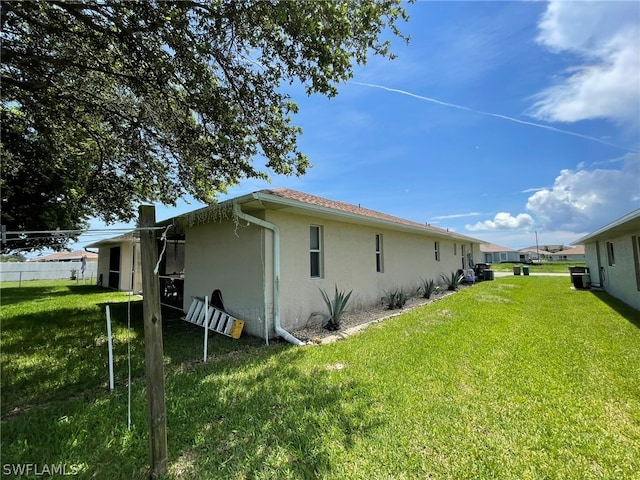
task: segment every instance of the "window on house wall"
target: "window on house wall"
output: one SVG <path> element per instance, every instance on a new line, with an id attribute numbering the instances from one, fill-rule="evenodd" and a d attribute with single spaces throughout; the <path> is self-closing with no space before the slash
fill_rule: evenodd
<path id="1" fill-rule="evenodd" d="M 439 241 L 435 241 L 434 244 L 434 251 L 435 261 L 440 261 Z"/>
<path id="2" fill-rule="evenodd" d="M 455 243 L 453 244 L 454 256 L 457 255 L 457 244 Z"/>
<path id="3" fill-rule="evenodd" d="M 614 266 L 615 264 L 615 258 L 614 247 L 613 242 L 607 242 L 606 245 L 607 249 L 608 263 L 609 266 Z"/>
<path id="4" fill-rule="evenodd" d="M 637 290 L 640 291 L 640 236 L 632 236 L 633 252 L 635 272 L 637 286 Z"/>
<path id="5" fill-rule="evenodd" d="M 501 252 L 500 255 L 500 261 L 502 262 L 506 262 L 507 260 L 507 254 L 503 252 Z"/>
<path id="6" fill-rule="evenodd" d="M 322 277 L 322 227 L 312 225 L 310 228 L 310 276 L 313 278 L 318 278 Z"/>
<path id="7" fill-rule="evenodd" d="M 376 272 L 383 273 L 383 245 L 382 234 L 375 234 L 375 246 L 376 268 Z"/>

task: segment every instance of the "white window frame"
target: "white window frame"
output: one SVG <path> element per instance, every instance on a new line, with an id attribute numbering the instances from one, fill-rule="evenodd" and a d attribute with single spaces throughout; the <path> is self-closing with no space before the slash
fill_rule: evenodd
<path id="1" fill-rule="evenodd" d="M 383 240 L 383 234 L 375 234 L 375 248 L 376 270 L 377 273 L 384 273 Z"/>
<path id="2" fill-rule="evenodd" d="M 435 261 L 438 262 L 440 261 L 440 242 L 438 241 L 434 241 L 434 251 Z"/>
<path id="3" fill-rule="evenodd" d="M 309 266 L 310 268 L 309 273 L 311 278 L 323 278 L 324 271 L 323 266 L 323 228 L 319 225 L 310 225 L 309 230 L 309 257 L 310 261 Z M 317 247 L 314 247 L 314 232 L 317 232 Z M 317 275 L 314 271 L 314 258 L 317 258 Z"/>
<path id="4" fill-rule="evenodd" d="M 615 266 L 615 255 L 614 246 L 613 242 L 606 242 L 607 255 L 608 263 L 609 266 Z"/>

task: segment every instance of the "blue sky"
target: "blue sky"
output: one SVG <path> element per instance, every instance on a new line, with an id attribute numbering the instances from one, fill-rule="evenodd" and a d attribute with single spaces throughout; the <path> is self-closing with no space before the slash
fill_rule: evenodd
<path id="1" fill-rule="evenodd" d="M 223 200 L 264 188 L 287 187 L 448 229 L 515 249 L 535 244 L 535 231 L 540 244 L 568 244 L 640 206 L 640 2 L 498 2 L 420 2 L 405 5 L 411 19 L 401 29 L 412 37 L 408 46 L 394 39 L 395 61 L 372 57 L 367 65 L 356 69 L 355 78 L 341 86 L 337 98 L 306 97 L 300 88 L 291 91 L 301 110 L 294 121 L 304 129 L 299 144 L 314 166 L 303 178 L 272 176 L 271 183 L 247 179 L 219 198 Z M 177 207 L 156 206 L 159 220 L 203 206 L 197 203 L 180 201 Z M 88 241 L 82 238 L 73 248 L 83 247 Z M 105 228 L 98 222 L 92 222 L 92 228 Z"/>

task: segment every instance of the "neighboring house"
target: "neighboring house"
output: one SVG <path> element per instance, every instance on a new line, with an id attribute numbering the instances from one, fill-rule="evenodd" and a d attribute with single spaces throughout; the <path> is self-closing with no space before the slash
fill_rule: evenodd
<path id="1" fill-rule="evenodd" d="M 96 262 L 98 259 L 98 254 L 94 252 L 90 252 L 82 250 L 69 252 L 65 251 L 61 252 L 56 252 L 48 255 L 31 258 L 27 261 L 34 262 L 81 262 L 83 257 L 85 257 L 87 262 Z"/>
<path id="2" fill-rule="evenodd" d="M 585 262 L 585 249 L 583 245 L 574 247 L 559 251 L 548 255 L 548 259 L 552 261 L 574 261 Z"/>
<path id="3" fill-rule="evenodd" d="M 523 255 L 528 256 L 530 260 L 547 261 L 552 259 L 552 255 L 556 253 L 564 250 L 568 248 L 563 245 L 534 245 L 520 249 L 519 248 L 519 252 Z"/>
<path id="4" fill-rule="evenodd" d="M 213 290 L 220 290 L 226 311 L 246 321 L 244 331 L 262 337 L 276 334 L 295 344 L 295 340 L 287 331 L 306 326 L 313 313 L 327 311 L 319 289 L 324 289 L 332 299 L 336 285 L 340 290 L 353 290 L 353 308 L 361 308 L 379 304 L 385 291 L 402 288 L 415 294 L 421 278 L 439 280 L 441 275 L 472 267 L 480 258 L 479 240 L 445 230 L 406 220 L 345 203 L 333 201 L 289 189 L 272 189 L 259 191 L 167 220 L 158 225 L 173 225 L 173 233 L 183 233 L 185 239 L 183 309 L 188 310 L 192 297 L 211 297 Z"/>
<path id="5" fill-rule="evenodd" d="M 514 250 L 509 248 L 494 244 L 480 244 L 480 250 L 482 254 L 482 261 L 486 263 L 496 263 L 517 262 L 521 262 L 520 252 Z"/>
<path id="6" fill-rule="evenodd" d="M 599 285 L 609 293 L 640 311 L 640 209 L 637 209 L 575 242 L 585 246 L 586 261 L 592 284 Z"/>
<path id="7" fill-rule="evenodd" d="M 97 284 L 106 287 L 126 291 L 132 291 L 137 294 L 142 292 L 142 280 L 140 264 L 140 241 L 132 232 L 126 234 L 92 243 L 85 248 L 99 248 L 98 259 Z"/>
<path id="8" fill-rule="evenodd" d="M 542 261 L 547 260 L 550 253 L 544 250 L 539 249 L 535 247 L 528 247 L 518 250 L 518 251 L 522 258 L 526 258 L 527 263 L 535 261 Z"/>

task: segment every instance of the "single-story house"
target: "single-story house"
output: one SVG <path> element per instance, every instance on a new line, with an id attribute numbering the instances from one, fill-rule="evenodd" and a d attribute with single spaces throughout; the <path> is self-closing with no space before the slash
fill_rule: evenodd
<path id="1" fill-rule="evenodd" d="M 548 259 L 552 261 L 574 261 L 585 262 L 585 250 L 584 246 L 580 245 L 578 246 L 562 250 L 548 255 Z"/>
<path id="2" fill-rule="evenodd" d="M 520 257 L 528 260 L 523 260 L 521 261 L 528 263 L 535 261 L 541 261 L 548 260 L 549 252 L 533 246 L 534 247 L 526 247 L 518 250 Z"/>
<path id="3" fill-rule="evenodd" d="M 75 251 L 67 251 L 55 252 L 50 254 L 27 259 L 31 262 L 81 262 L 84 256 L 87 262 L 97 262 L 98 258 L 98 254 L 94 252 L 90 252 L 83 250 L 77 250 Z"/>
<path id="4" fill-rule="evenodd" d="M 140 242 L 133 231 L 116 237 L 97 241 L 86 246 L 86 248 L 98 248 L 98 259 L 97 284 L 106 287 L 126 291 L 132 291 L 137 294 L 142 293 L 142 278 L 140 254 Z"/>
<path id="5" fill-rule="evenodd" d="M 319 319 L 312 314 L 327 311 L 320 290 L 324 290 L 332 299 L 335 287 L 343 291 L 353 291 L 351 308 L 358 309 L 380 304 L 385 292 L 402 288 L 409 293 L 415 293 L 422 278 L 440 282 L 441 275 L 472 268 L 481 259 L 480 240 L 453 232 L 381 213 L 354 205 L 327 199 L 288 189 L 262 190 L 158 222 L 156 226 L 169 227 L 165 241 L 159 241 L 161 293 L 162 302 L 188 311 L 193 298 L 212 297 L 215 290 L 219 291 L 226 312 L 245 321 L 243 332 L 264 338 L 277 335 L 293 343 L 298 341 L 289 333 Z M 116 285 L 118 277 L 122 288 L 124 276 L 135 277 L 140 270 L 129 254 L 140 246 L 129 237 L 98 242 L 90 246 L 100 248 L 99 270 Z M 135 265 L 134 275 L 124 274 L 131 265 Z M 133 258 L 140 258 L 137 249 Z"/>
<path id="6" fill-rule="evenodd" d="M 497 263 L 518 262 L 527 261 L 520 258 L 520 252 L 514 250 L 507 247 L 494 244 L 489 244 L 485 243 L 480 245 L 480 249 L 482 256 L 482 261 L 486 263 Z"/>
<path id="7" fill-rule="evenodd" d="M 330 200 L 289 189 L 270 189 L 255 192 L 167 220 L 158 225 L 173 225 L 174 234 L 184 234 L 183 308 L 186 312 L 193 297 L 211 296 L 214 290 L 220 290 L 226 311 L 246 321 L 244 331 L 263 338 L 275 334 L 295 343 L 287 332 L 307 325 L 314 312 L 324 312 L 326 308 L 320 290 L 324 290 L 332 298 L 335 287 L 345 291 L 353 290 L 353 308 L 361 308 L 379 304 L 385 292 L 401 288 L 412 293 L 416 291 L 421 278 L 439 280 L 441 275 L 473 267 L 475 259 L 480 259 L 479 240 L 453 232 L 377 212 L 355 205 Z"/>
<path id="8" fill-rule="evenodd" d="M 640 209 L 637 209 L 588 235 L 579 239 L 574 243 L 584 245 L 587 265 L 589 271 L 591 283 L 600 286 L 612 295 L 640 311 Z"/>

